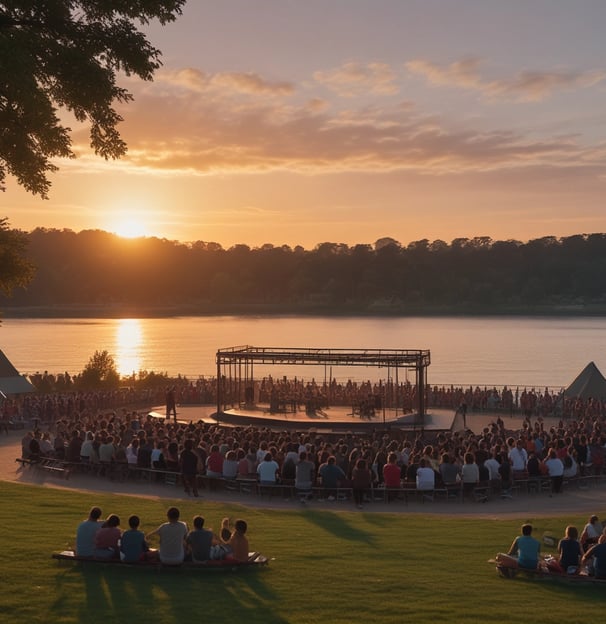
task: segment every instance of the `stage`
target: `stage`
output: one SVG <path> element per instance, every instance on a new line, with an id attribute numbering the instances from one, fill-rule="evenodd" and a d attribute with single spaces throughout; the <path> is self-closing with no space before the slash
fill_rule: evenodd
<path id="1" fill-rule="evenodd" d="M 382 430 L 388 431 L 399 430 L 403 432 L 429 432 L 433 433 L 463 429 L 453 410 L 431 409 L 422 420 L 416 413 L 402 414 L 402 410 L 386 409 L 377 410 L 371 417 L 362 417 L 353 414 L 351 408 L 340 406 L 329 407 L 309 413 L 304 411 L 271 413 L 268 405 L 255 405 L 228 409 L 218 412 L 208 406 L 186 405 L 179 405 L 177 411 L 177 421 L 185 424 L 202 421 L 208 424 L 218 424 L 236 427 L 256 426 L 277 430 L 340 432 L 363 433 Z M 156 418 L 160 417 L 165 410 L 161 407 L 155 407 L 152 415 Z"/>

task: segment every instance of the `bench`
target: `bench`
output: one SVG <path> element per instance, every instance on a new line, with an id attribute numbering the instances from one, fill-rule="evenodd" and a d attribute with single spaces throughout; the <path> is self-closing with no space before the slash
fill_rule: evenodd
<path id="1" fill-rule="evenodd" d="M 102 564 L 122 567 L 126 569 L 131 568 L 161 570 L 165 569 L 172 570 L 177 569 L 197 571 L 209 571 L 213 570 L 234 571 L 243 568 L 268 565 L 270 559 L 258 552 L 250 552 L 246 561 L 239 561 L 229 558 L 218 560 L 211 560 L 204 562 L 196 562 L 186 561 L 177 565 L 165 565 L 158 561 L 146 561 L 131 563 L 122 562 L 119 558 L 111 559 L 88 557 L 81 557 L 75 554 L 74 550 L 67 550 L 52 553 L 51 557 L 57 560 L 75 562 L 83 564 Z"/>
<path id="2" fill-rule="evenodd" d="M 22 458 L 17 458 L 16 457 L 15 462 L 19 463 L 23 466 L 33 466 L 39 463 L 40 463 L 40 459 L 36 459 L 24 458 L 20 457 Z"/>

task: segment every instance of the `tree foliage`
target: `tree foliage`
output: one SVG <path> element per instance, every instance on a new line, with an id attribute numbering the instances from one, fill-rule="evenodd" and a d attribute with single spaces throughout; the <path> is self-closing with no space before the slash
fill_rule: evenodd
<path id="1" fill-rule="evenodd" d="M 77 381 L 79 389 L 93 390 L 108 389 L 115 389 L 119 387 L 120 381 L 120 377 L 113 358 L 106 349 L 102 351 L 96 351 L 78 377 Z"/>
<path id="2" fill-rule="evenodd" d="M 106 158 L 118 158 L 126 152 L 126 146 L 116 127 L 122 119 L 114 107 L 114 103 L 128 102 L 133 96 L 117 84 L 117 74 L 134 75 L 144 80 L 151 80 L 154 72 L 160 65 L 160 51 L 153 47 L 139 27 L 155 19 L 164 24 L 174 20 L 180 13 L 184 0 L 9 0 L 0 2 L 0 188 L 4 189 L 7 172 L 14 175 L 20 185 L 32 193 L 47 197 L 50 185 L 48 174 L 58 169 L 51 159 L 58 157 L 73 157 L 69 127 L 65 126 L 59 116 L 59 108 L 69 111 L 78 122 L 90 124 L 90 144 L 94 152 Z"/>
<path id="3" fill-rule="evenodd" d="M 26 286 L 32 278 L 34 273 L 34 268 L 32 263 L 26 257 L 28 238 L 26 234 L 18 230 L 10 229 L 8 222 L 6 218 L 0 218 L 0 291 L 6 295 L 10 296 L 14 288 Z"/>
<path id="4" fill-rule="evenodd" d="M 494 313 L 581 309 L 587 306 L 606 308 L 606 234 L 580 235 L 562 238 L 545 237 L 524 243 L 515 240 L 495 241 L 485 237 L 459 238 L 451 242 L 420 240 L 403 246 L 395 240 L 386 245 L 353 245 L 324 242 L 309 252 L 300 247 L 264 245 L 256 249 L 240 244 L 226 250 L 216 243 L 197 242 L 185 244 L 158 238 L 124 239 L 106 232 L 37 229 L 27 235 L 29 257 L 39 270 L 26 291 L 16 289 L 10 301 L 0 301 L 7 313 L 11 306 L 34 306 L 63 307 L 62 315 L 71 307 L 74 314 L 86 313 L 84 306 L 96 305 L 96 313 L 243 313 L 249 312 L 390 313 Z"/>

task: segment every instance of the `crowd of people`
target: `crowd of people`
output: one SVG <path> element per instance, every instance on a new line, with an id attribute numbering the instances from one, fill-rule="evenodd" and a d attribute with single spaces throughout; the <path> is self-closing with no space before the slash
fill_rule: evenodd
<path id="1" fill-rule="evenodd" d="M 118 560 L 129 563 L 159 562 L 165 565 L 179 565 L 186 561 L 197 563 L 220 560 L 247 562 L 249 555 L 246 520 L 238 519 L 231 526 L 229 518 L 223 518 L 218 534 L 206 528 L 204 517 L 197 515 L 193 518 L 191 530 L 181 518 L 178 507 L 170 507 L 167 511 L 167 521 L 146 534 L 140 528 L 140 518 L 136 515 L 131 515 L 128 519 L 128 529 L 122 530 L 120 526 L 120 518 L 115 514 L 110 514 L 105 520 L 101 520 L 102 510 L 96 506 L 91 508 L 87 519 L 81 522 L 77 527 L 74 553 L 79 557 L 112 560 Z M 155 539 L 159 541 L 157 549 L 150 547 L 150 542 Z"/>
<path id="2" fill-rule="evenodd" d="M 335 497 L 337 488 L 352 488 L 355 505 L 361 507 L 370 487 L 393 489 L 412 484 L 422 491 L 444 486 L 461 486 L 464 495 L 483 483 L 507 493 L 516 479 L 550 479 L 552 494 L 560 494 L 565 479 L 604 473 L 606 447 L 606 417 L 597 414 L 577 420 L 561 420 L 557 426 L 547 428 L 542 417 L 525 417 L 520 428 L 510 429 L 517 420 L 497 418 L 479 433 L 468 430 L 435 433 L 377 429 L 367 434 L 320 434 L 312 430 L 304 432 L 278 431 L 258 426 L 232 427 L 200 421 L 186 424 L 154 417 L 148 413 L 125 409 L 96 412 L 86 408 L 74 410 L 63 417 L 26 433 L 21 441 L 23 458 L 51 457 L 62 461 L 94 467 L 99 474 L 115 474 L 116 470 L 126 472 L 131 467 L 179 473 L 186 493 L 198 496 L 199 477 L 256 480 L 263 485 L 292 484 L 304 501 L 316 487 L 324 488 L 327 497 Z"/>
<path id="3" fill-rule="evenodd" d="M 592 515 L 580 534 L 576 526 L 570 525 L 566 527 L 564 536 L 558 542 L 556 556 L 541 557 L 541 542 L 532 536 L 533 528 L 531 524 L 526 523 L 521 526 L 521 534 L 514 539 L 508 552 L 498 554 L 496 560 L 500 570 L 506 573 L 510 570 L 520 569 L 535 572 L 540 572 L 575 575 L 583 574 L 600 579 L 606 579 L 606 530 L 600 522 L 598 516 Z"/>
<path id="4" fill-rule="evenodd" d="M 168 385 L 141 388 L 133 386 L 123 387 L 115 390 L 93 391 L 64 390 L 53 392 L 40 392 L 7 398 L 0 404 L 0 423 L 32 422 L 51 423 L 79 414 L 120 409 L 124 405 L 140 407 L 165 403 L 167 412 L 174 416 L 177 405 L 217 405 L 217 378 L 202 377 L 194 381 L 179 377 Z M 243 392 L 244 396 L 240 397 L 241 389 L 232 388 L 223 378 L 223 398 L 227 407 L 243 403 L 269 405 L 272 411 L 296 411 L 304 409 L 324 409 L 331 406 L 345 406 L 360 414 L 371 414 L 382 407 L 395 408 L 405 413 L 413 411 L 418 402 L 417 386 L 407 381 L 347 381 L 343 383 L 336 380 L 324 381 L 282 378 L 277 380 L 270 376 L 253 382 Z M 549 389 L 494 387 L 465 387 L 427 385 L 425 403 L 426 407 L 458 410 L 462 408 L 471 412 L 500 412 L 505 416 L 521 415 L 525 417 L 557 417 L 566 420 L 580 420 L 606 417 L 606 401 L 566 397 L 561 389 Z"/>

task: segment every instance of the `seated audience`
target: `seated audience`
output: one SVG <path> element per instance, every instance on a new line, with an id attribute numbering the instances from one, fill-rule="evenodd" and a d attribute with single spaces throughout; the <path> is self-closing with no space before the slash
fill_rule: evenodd
<path id="1" fill-rule="evenodd" d="M 123 532 L 120 541 L 120 557 L 123 562 L 130 563 L 134 563 L 151 559 L 151 555 L 155 551 L 151 551 L 145 538 L 145 534 L 139 530 L 140 520 L 137 515 L 131 515 L 128 520 L 129 525 L 129 529 Z"/>
<path id="2" fill-rule="evenodd" d="M 185 553 L 185 540 L 188 533 L 188 529 L 186 523 L 179 520 L 180 516 L 179 508 L 172 507 L 167 510 L 167 521 L 146 536 L 149 538 L 158 534 L 160 541 L 159 554 L 159 558 L 162 563 L 168 565 L 179 565 L 184 561 Z"/>
<path id="3" fill-rule="evenodd" d="M 119 557 L 120 549 L 120 541 L 122 532 L 119 527 L 120 521 L 119 517 L 115 514 L 111 514 L 96 534 L 95 539 L 94 557 L 106 559 L 110 559 Z"/>
<path id="4" fill-rule="evenodd" d="M 559 563 L 563 571 L 571 574 L 580 572 L 580 561 L 584 551 L 578 539 L 578 529 L 574 526 L 566 526 L 565 537 L 558 543 Z"/>
<path id="5" fill-rule="evenodd" d="M 83 557 L 92 557 L 94 554 L 96 533 L 102 528 L 102 522 L 99 522 L 102 512 L 99 507 L 92 507 L 89 513 L 87 520 L 83 521 L 78 525 L 76 534 L 75 555 Z"/>
<path id="6" fill-rule="evenodd" d="M 515 538 L 507 554 L 499 553 L 497 556 L 497 562 L 506 567 L 517 567 L 529 570 L 535 570 L 538 568 L 540 549 L 540 542 L 532 537 L 532 525 L 525 523 L 522 527 L 522 535 Z"/>
<path id="7" fill-rule="evenodd" d="M 199 515 L 194 517 L 193 522 L 194 527 L 186 536 L 186 542 L 188 554 L 192 561 L 197 562 L 203 562 L 208 561 L 211 557 L 211 548 L 214 538 L 213 532 L 204 528 L 205 519 Z"/>
<path id="8" fill-rule="evenodd" d="M 231 556 L 238 561 L 244 562 L 248 560 L 249 548 L 248 540 L 246 536 L 247 528 L 247 523 L 241 519 L 235 521 L 233 532 L 228 543 L 232 551 Z"/>

